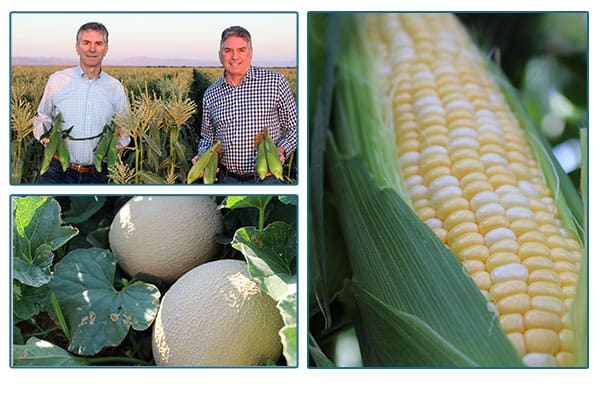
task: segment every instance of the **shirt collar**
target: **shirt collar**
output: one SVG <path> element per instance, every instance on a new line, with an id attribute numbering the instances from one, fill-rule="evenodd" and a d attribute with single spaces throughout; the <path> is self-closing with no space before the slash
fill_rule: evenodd
<path id="1" fill-rule="evenodd" d="M 251 65 L 250 68 L 240 82 L 240 86 L 241 85 L 247 80 L 252 79 L 256 76 L 256 69 L 255 67 Z M 225 77 L 226 72 L 224 70 L 223 75 L 220 79 L 223 80 L 221 84 L 225 86 L 226 85 L 233 86 L 229 83 L 228 83 Z"/>
<path id="2" fill-rule="evenodd" d="M 78 76 L 82 78 L 88 79 L 86 74 L 84 72 L 79 64 L 75 67 L 75 70 Z M 100 72 L 98 75 L 94 80 L 98 80 L 99 79 L 103 76 L 104 72 L 102 68 Z"/>

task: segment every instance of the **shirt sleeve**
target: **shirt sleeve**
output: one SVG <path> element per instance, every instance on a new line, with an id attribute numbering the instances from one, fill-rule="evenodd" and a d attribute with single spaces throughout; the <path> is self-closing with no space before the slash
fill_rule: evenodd
<path id="1" fill-rule="evenodd" d="M 279 88 L 280 97 L 278 104 L 278 117 L 281 122 L 281 128 L 282 134 L 281 138 L 277 141 L 276 146 L 285 148 L 285 154 L 286 158 L 296 149 L 297 141 L 297 115 L 296 100 L 286 79 L 282 76 L 280 80 L 280 90 Z"/>
<path id="2" fill-rule="evenodd" d="M 40 141 L 40 137 L 43 135 L 45 129 L 50 129 L 53 122 L 54 116 L 54 106 L 52 98 L 53 96 L 53 90 L 51 89 L 52 85 L 50 84 L 51 76 L 46 86 L 42 98 L 38 107 L 37 114 L 33 122 L 33 134 L 36 139 Z"/>

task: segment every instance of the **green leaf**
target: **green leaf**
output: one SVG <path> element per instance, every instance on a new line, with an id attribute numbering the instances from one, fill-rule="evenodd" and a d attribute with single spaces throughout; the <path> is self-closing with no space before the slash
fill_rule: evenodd
<path id="1" fill-rule="evenodd" d="M 336 367 L 335 363 L 329 359 L 321 349 L 317 342 L 312 335 L 310 335 L 308 349 L 313 361 L 317 367 Z"/>
<path id="2" fill-rule="evenodd" d="M 500 327 L 495 313 L 490 311 L 481 293 L 460 263 L 427 226 L 419 220 L 412 210 L 394 190 L 378 188 L 361 160 L 354 158 L 346 160 L 336 153 L 330 171 L 338 206 L 338 212 L 355 282 L 362 292 L 358 292 L 359 305 L 363 305 L 357 330 L 366 366 L 380 366 L 380 362 L 393 360 L 396 366 L 414 365 L 415 361 L 409 355 L 412 351 L 420 353 L 419 343 L 406 343 L 403 331 L 407 327 L 423 333 L 431 329 L 428 337 L 440 339 L 430 342 L 432 354 L 443 354 L 450 346 L 477 365 L 488 366 L 522 366 L 521 362 L 514 348 Z M 390 309 L 393 314 L 411 316 L 413 321 L 423 321 L 421 325 L 407 324 L 405 319 L 394 321 L 391 332 L 387 332 L 385 344 L 380 337 L 380 332 L 391 328 L 384 315 L 390 314 Z M 421 365 L 438 366 L 450 365 L 448 358 L 423 359 Z M 377 304 L 365 302 L 359 293 L 368 293 L 378 300 Z M 402 342 L 407 348 L 390 350 L 388 341 Z"/>
<path id="3" fill-rule="evenodd" d="M 225 200 L 218 208 L 226 208 L 231 209 L 252 207 L 260 210 L 262 209 L 264 210 L 268 204 L 272 199 L 272 196 L 228 196 Z"/>
<path id="4" fill-rule="evenodd" d="M 106 200 L 106 196 L 72 196 L 70 199 L 70 208 L 63 213 L 64 223 L 77 224 L 86 221 L 89 219 L 104 206 Z"/>
<path id="5" fill-rule="evenodd" d="M 68 352 L 60 347 L 49 342 L 33 337 L 27 341 L 25 345 L 13 345 L 12 353 L 13 357 L 12 361 L 14 366 L 58 366 L 62 367 L 71 366 L 83 366 L 88 365 L 85 359 L 73 356 Z"/>
<path id="6" fill-rule="evenodd" d="M 288 293 L 288 285 L 295 284 L 295 278 L 292 274 L 291 262 L 295 257 L 297 245 L 295 232 L 291 226 L 277 220 L 262 231 L 252 227 L 239 228 L 234 235 L 232 246 L 243 254 L 248 263 L 251 275 L 259 280 L 262 290 L 278 301 L 286 297 Z"/>
<path id="7" fill-rule="evenodd" d="M 116 266 L 116 262 L 111 252 L 106 250 L 94 248 L 90 249 L 77 249 L 67 254 L 55 267 L 55 275 L 49 285 L 54 292 L 66 318 L 72 335 L 69 350 L 81 355 L 92 355 L 98 353 L 103 347 L 119 345 L 127 334 L 130 327 L 136 330 L 145 330 L 151 325 L 157 313 L 159 302 L 160 292 L 155 286 L 139 282 L 132 283 L 118 292 L 113 286 Z"/>
<path id="8" fill-rule="evenodd" d="M 50 270 L 54 256 L 53 251 L 59 248 L 78 233 L 77 228 L 62 225 L 60 217 L 60 207 L 57 201 L 50 197 L 32 196 L 28 197 L 13 197 L 13 278 L 27 285 L 37 287 L 44 285 L 51 279 Z"/>
<path id="9" fill-rule="evenodd" d="M 232 246 L 243 254 L 248 264 L 250 274 L 258 281 L 262 291 L 267 294 L 277 302 L 277 306 L 284 322 L 284 326 L 280 332 L 283 348 L 283 353 L 289 366 L 297 364 L 297 281 L 293 266 L 296 256 L 297 242 L 295 230 L 290 225 L 280 221 L 276 221 L 262 230 L 251 227 L 239 228 L 234 235 Z"/>
<path id="10" fill-rule="evenodd" d="M 297 327 L 294 325 L 287 325 L 281 329 L 279 333 L 283 346 L 283 354 L 286 359 L 288 366 L 297 366 Z"/>
<path id="11" fill-rule="evenodd" d="M 163 177 L 156 173 L 142 170 L 137 172 L 135 176 L 136 176 L 140 177 L 143 183 L 150 184 L 163 184 L 167 183 L 164 177 Z"/>
<path id="12" fill-rule="evenodd" d="M 13 313 L 16 318 L 22 320 L 26 320 L 34 317 L 42 311 L 46 310 L 49 304 L 49 291 L 47 285 L 36 287 L 26 285 L 14 280 L 13 283 L 13 296 L 12 301 Z"/>
<path id="13" fill-rule="evenodd" d="M 298 197 L 294 195 L 281 195 L 277 198 L 284 204 L 297 206 L 298 202 Z"/>

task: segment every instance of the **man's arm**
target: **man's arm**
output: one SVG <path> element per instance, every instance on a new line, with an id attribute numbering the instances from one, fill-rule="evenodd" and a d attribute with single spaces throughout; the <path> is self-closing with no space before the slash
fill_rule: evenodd
<path id="1" fill-rule="evenodd" d="M 40 141 L 40 137 L 43 135 L 45 128 L 46 130 L 50 129 L 53 122 L 54 116 L 54 105 L 52 99 L 52 91 L 48 82 L 46 85 L 42 98 L 38 107 L 37 114 L 33 122 L 33 134 L 36 139 Z M 44 145 L 47 140 L 42 140 L 42 142 Z"/>
<path id="2" fill-rule="evenodd" d="M 285 150 L 284 157 L 286 158 L 296 149 L 297 141 L 297 115 L 296 100 L 286 79 L 282 75 L 281 77 L 279 87 L 280 98 L 278 104 L 278 117 L 281 122 L 281 131 L 284 135 L 277 140 L 276 146 Z"/>

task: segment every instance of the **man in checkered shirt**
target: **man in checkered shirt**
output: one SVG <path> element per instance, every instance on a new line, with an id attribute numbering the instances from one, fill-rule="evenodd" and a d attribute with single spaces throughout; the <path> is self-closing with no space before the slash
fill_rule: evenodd
<path id="1" fill-rule="evenodd" d="M 297 119 L 296 100 L 285 77 L 281 74 L 251 65 L 253 52 L 250 33 L 242 27 L 232 26 L 222 31 L 219 53 L 219 59 L 224 68 L 224 75 L 210 86 L 203 95 L 203 118 L 197 156 L 192 161 L 193 163 L 219 139 L 222 147 L 219 159 L 219 173 L 216 182 L 225 183 L 278 183 L 272 175 L 262 180 L 257 177 L 255 169 L 256 152 L 255 137 L 267 127 L 279 151 L 282 162 L 295 150 L 297 141 Z"/>

